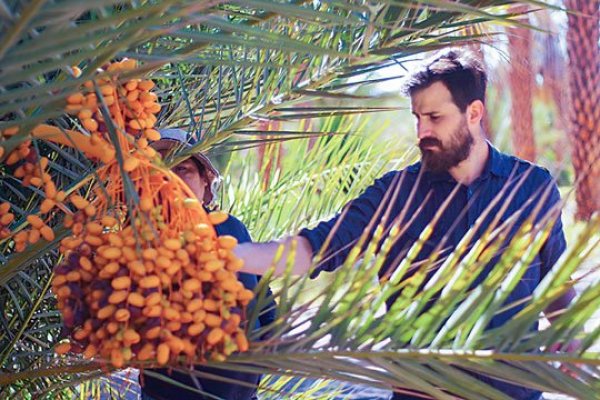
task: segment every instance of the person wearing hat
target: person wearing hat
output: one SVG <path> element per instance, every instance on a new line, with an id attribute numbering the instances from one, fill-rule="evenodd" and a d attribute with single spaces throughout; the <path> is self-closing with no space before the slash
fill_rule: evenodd
<path id="1" fill-rule="evenodd" d="M 157 369 L 149 371 L 165 375 L 169 380 L 174 380 L 183 385 L 201 390 L 212 396 L 204 396 L 198 393 L 146 373 L 140 376 L 142 400 L 159 400 L 178 399 L 195 400 L 219 398 L 229 400 L 246 400 L 257 399 L 256 388 L 260 381 L 260 375 L 233 371 L 222 369 L 195 366 L 195 370 L 203 373 L 221 377 L 230 380 L 249 383 L 251 385 L 238 385 L 215 379 L 214 380 L 177 371 L 170 373 L 168 369 Z M 204 154 L 196 153 L 189 158 L 175 165 L 171 170 L 176 174 L 186 183 L 198 199 L 202 199 L 205 208 L 214 207 L 221 178 L 218 171 Z M 164 156 L 174 150 L 191 147 L 192 143 L 188 140 L 186 132 L 180 129 L 166 129 L 161 131 L 161 139 L 150 145 Z M 230 215 L 226 221 L 215 227 L 218 235 L 230 235 L 236 238 L 239 243 L 250 242 L 251 238 L 244 224 L 235 217 Z M 275 317 L 275 305 L 274 300 L 265 308 L 258 319 L 256 328 L 272 323 Z M 260 276 L 244 273 L 239 273 L 238 278 L 247 289 L 254 290 L 260 280 Z M 253 306 L 252 302 L 249 307 Z"/>
<path id="2" fill-rule="evenodd" d="M 173 171 L 183 180 L 203 203 L 206 208 L 212 208 L 215 204 L 217 197 L 217 192 L 221 183 L 221 176 L 206 155 L 199 153 L 194 153 L 191 157 L 173 167 Z M 188 140 L 186 131 L 179 129 L 165 129 L 160 131 L 161 135 L 161 139 L 150 144 L 156 150 L 164 157 L 176 150 L 190 148 L 193 144 Z"/>

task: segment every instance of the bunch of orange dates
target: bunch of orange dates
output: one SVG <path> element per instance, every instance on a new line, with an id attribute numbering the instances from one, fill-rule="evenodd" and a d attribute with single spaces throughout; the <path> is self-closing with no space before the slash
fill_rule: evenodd
<path id="1" fill-rule="evenodd" d="M 218 212 L 208 214 L 209 222 L 190 225 L 179 231 L 163 230 L 155 237 L 144 229 L 144 222 L 120 226 L 117 218 L 106 216 L 99 219 L 90 219 L 79 213 L 75 218 L 72 226 L 79 232 L 61 241 L 66 260 L 56 269 L 52 284 L 66 326 L 72 334 L 69 344 L 58 347 L 59 352 L 68 351 L 81 352 L 87 358 L 99 356 L 110 361 L 116 367 L 122 367 L 129 362 L 155 360 L 158 365 L 176 362 L 181 355 L 188 362 L 209 358 L 220 360 L 234 352 L 248 350 L 248 342 L 241 325 L 243 309 L 253 297 L 253 293 L 242 286 L 236 274 L 243 264 L 232 252 L 237 242 L 232 236 L 215 236 L 212 224 L 222 223 L 228 215 Z"/>
<path id="2" fill-rule="evenodd" d="M 9 204 L 0 204 L 0 238 L 14 240 L 16 252 L 24 251 L 39 240 L 54 241 L 56 236 L 50 226 L 58 213 L 63 213 L 64 225 L 72 234 L 60 241 L 61 262 L 55 270 L 52 284 L 69 338 L 56 346 L 56 353 L 80 353 L 87 358 L 109 363 L 118 368 L 133 364 L 158 365 L 201 362 L 207 358 L 221 360 L 234 352 L 247 350 L 249 345 L 243 327 L 243 312 L 254 295 L 236 279 L 243 262 L 232 253 L 238 241 L 230 236 L 217 237 L 214 226 L 225 221 L 228 214 L 220 212 L 207 213 L 186 185 L 166 167 L 150 143 L 161 138 L 154 128 L 160 108 L 152 80 L 122 78 L 137 67 L 135 60 L 122 60 L 97 71 L 95 78 L 83 82 L 80 92 L 66 96 L 65 111 L 78 119 L 79 130 L 68 130 L 48 125 L 40 125 L 32 129 L 18 146 L 6 155 L 6 164 L 14 166 L 16 176 L 27 186 L 36 187 L 43 197 L 38 212 L 27 217 L 27 227 L 12 233 L 8 228 L 14 219 Z M 97 164 L 95 186 L 90 187 L 85 194 L 58 190 L 48 170 L 48 159 L 37 154 L 32 145 L 34 140 L 45 140 L 76 148 Z M 0 139 L 5 140 L 19 133 L 18 128 L 12 127 L 0 132 Z M 72 71 L 76 79 L 82 74 L 76 66 Z M 119 163 L 116 156 L 119 152 L 122 157 Z"/>

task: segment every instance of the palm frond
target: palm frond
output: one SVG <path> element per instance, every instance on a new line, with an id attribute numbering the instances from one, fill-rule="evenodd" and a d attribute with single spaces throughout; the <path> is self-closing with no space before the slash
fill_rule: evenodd
<path id="1" fill-rule="evenodd" d="M 129 56 L 145 61 L 140 68 L 121 78 L 151 73 L 158 78 L 163 111 L 159 124 L 186 128 L 199 144 L 174 156 L 174 163 L 201 149 L 219 152 L 297 139 L 297 153 L 284 158 L 282 168 L 270 171 L 268 185 L 249 165 L 257 160 L 247 153 L 243 162 L 231 164 L 223 205 L 246 222 L 257 240 L 266 240 L 296 231 L 336 212 L 385 169 L 404 167 L 414 154 L 393 152 L 382 143 L 352 134 L 366 129 L 358 123 L 352 126 L 351 115 L 390 110 L 367 105 L 368 96 L 356 95 L 346 89 L 381 81 L 370 74 L 429 50 L 480 39 L 480 35 L 456 35 L 462 27 L 485 22 L 509 23 L 512 16 L 502 8 L 511 1 L 476 1 L 378 2 L 237 1 L 196 2 L 168 0 L 161 3 L 107 0 L 91 3 L 67 1 L 0 2 L 1 34 L 0 55 L 0 129 L 17 124 L 24 130 L 49 119 L 64 127 L 73 127 L 74 121 L 60 118 L 66 97 L 88 80 L 100 77 L 96 69 L 115 57 Z M 288 276 L 274 283 L 279 312 L 268 341 L 257 341 L 250 353 L 232 356 L 225 366 L 282 375 L 335 379 L 389 389 L 419 391 L 442 399 L 450 396 L 440 388 L 465 398 L 507 398 L 471 376 L 474 372 L 536 388 L 590 399 L 598 390 L 598 354 L 590 349 L 598 343 L 600 328 L 587 333 L 582 323 L 598 309 L 598 282 L 592 283 L 551 327 L 534 337 L 528 330 L 545 307 L 571 285 L 568 276 L 591 256 L 597 220 L 544 280 L 524 308 L 507 325 L 491 330 L 484 329 L 491 316 L 502 310 L 505 297 L 527 267 L 548 230 L 544 227 L 521 231 L 487 279 L 473 287 L 475 268 L 487 262 L 504 233 L 490 232 L 471 248 L 461 247 L 443 261 L 431 259 L 419 268 L 408 283 L 400 280 L 400 272 L 379 283 L 375 275 L 398 231 L 391 232 L 382 244 L 383 231 L 360 244 L 367 250 L 360 260 L 358 246 L 325 288 L 311 286 L 307 280 Z M 15 257 L 8 241 L 1 243 L 0 295 L 10 312 L 2 314 L 1 367 L 11 373 L 0 376 L 5 395 L 25 397 L 33 393 L 51 396 L 76 383 L 96 377 L 101 363 L 86 363 L 76 357 L 58 360 L 48 350 L 60 337 L 57 317 L 47 284 L 56 243 L 40 243 Z M 52 145 L 37 151 L 50 156 L 52 172 L 66 191 L 87 190 L 94 177 L 93 167 L 80 153 Z M 23 188 L 2 165 L 2 196 L 22 218 L 12 226 L 17 230 L 28 213 L 37 209 L 44 194 L 34 188 Z M 286 120 L 319 119 L 320 129 L 302 131 L 286 130 L 261 132 L 253 126 L 260 120 Z M 579 354 L 538 352 L 550 343 L 582 338 L 584 346 Z M 352 107 L 305 106 L 300 103 L 309 98 L 352 99 Z M 401 262 L 399 271 L 406 270 L 428 236 L 426 231 Z M 579 373 L 577 380 L 551 366 L 556 361 Z M 381 313 L 384 303 L 399 292 L 399 299 L 389 314 Z M 9 150 L 26 138 L 25 133 L 3 143 Z M 83 67 L 83 75 L 75 79 L 71 74 L 71 65 Z M 432 267 L 439 273 L 418 291 Z M 540 7 L 549 5 L 538 1 L 527 2 Z M 315 132 L 316 142 L 304 140 Z M 244 139 L 228 141 L 237 134 Z"/>

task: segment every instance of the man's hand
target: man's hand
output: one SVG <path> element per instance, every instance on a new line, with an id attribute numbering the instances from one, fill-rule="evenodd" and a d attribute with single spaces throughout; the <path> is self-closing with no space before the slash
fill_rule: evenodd
<path id="1" fill-rule="evenodd" d="M 553 353 L 574 353 L 581 348 L 582 343 L 580 339 L 576 339 L 565 343 L 556 343 L 548 347 L 547 351 Z M 573 378 L 577 378 L 578 377 L 576 373 L 563 365 L 561 365 L 560 368 L 562 371 Z M 583 365 L 577 364 L 578 367 L 583 367 Z"/>
<path id="2" fill-rule="evenodd" d="M 580 349 L 582 344 L 581 340 L 576 339 L 564 344 L 566 343 L 556 343 L 548 347 L 548 352 L 557 353 L 555 352 L 573 353 Z"/>
<path id="3" fill-rule="evenodd" d="M 552 303 L 545 311 L 545 313 L 551 324 L 560 317 L 567 309 L 572 300 L 576 297 L 576 291 L 571 287 L 567 292 Z M 582 342 L 578 338 L 567 343 L 556 343 L 548 347 L 546 351 L 553 353 L 573 353 L 580 349 Z M 577 378 L 577 374 L 571 370 L 561 365 L 560 369 L 573 378 Z"/>

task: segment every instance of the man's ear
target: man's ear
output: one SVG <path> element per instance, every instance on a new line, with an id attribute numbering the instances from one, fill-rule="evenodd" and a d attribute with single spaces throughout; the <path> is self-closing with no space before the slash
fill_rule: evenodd
<path id="1" fill-rule="evenodd" d="M 482 101 L 478 100 L 475 100 L 468 106 L 466 111 L 467 119 L 469 125 L 478 125 L 480 124 L 485 112 L 485 107 Z"/>

